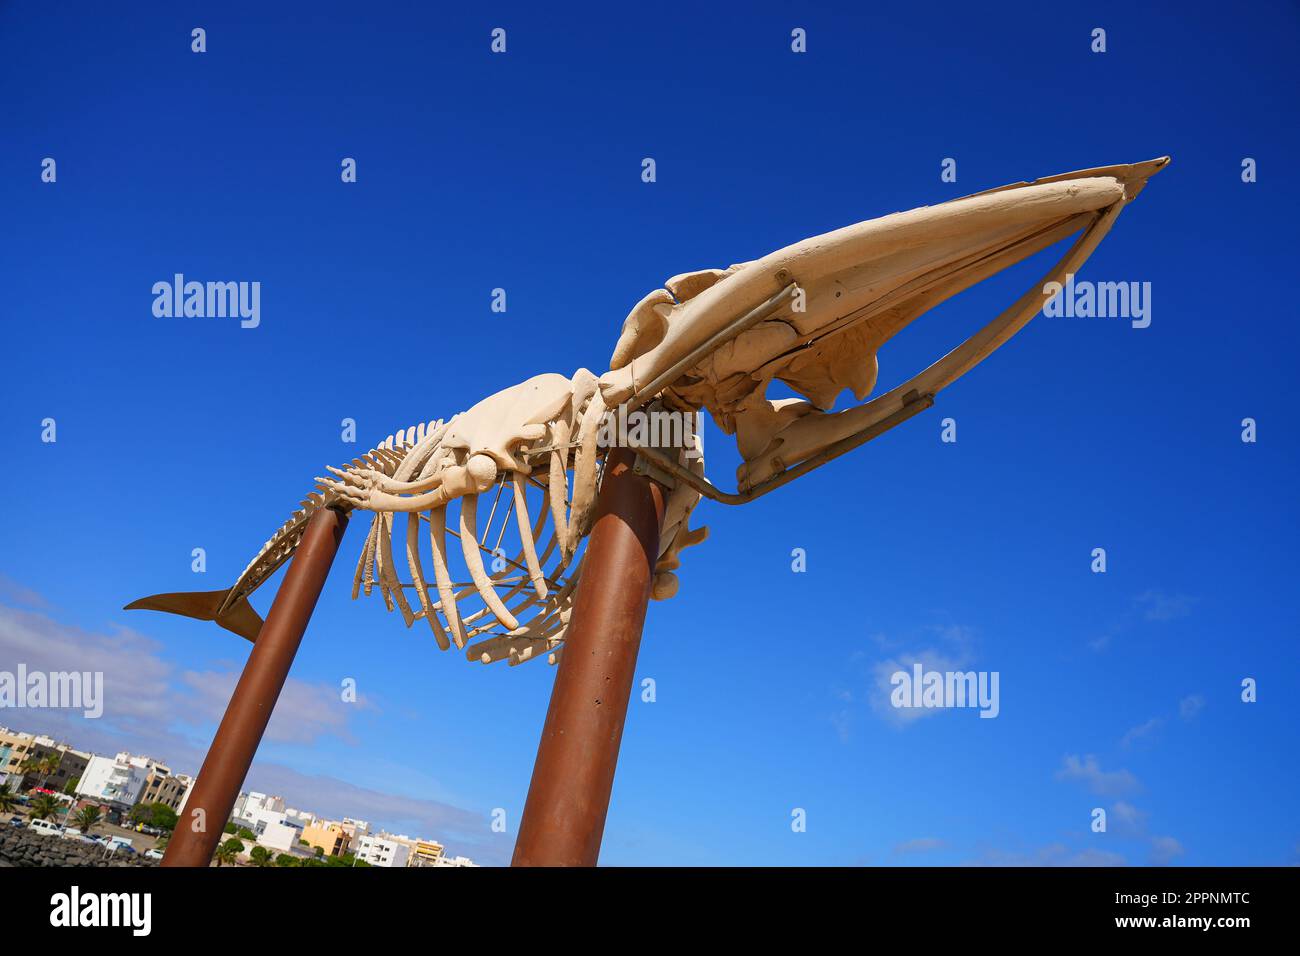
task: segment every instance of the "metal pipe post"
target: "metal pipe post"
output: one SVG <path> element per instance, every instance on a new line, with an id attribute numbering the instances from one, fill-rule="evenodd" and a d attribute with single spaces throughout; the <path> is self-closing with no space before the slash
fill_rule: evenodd
<path id="1" fill-rule="evenodd" d="M 513 866 L 594 866 L 598 858 L 657 556 L 665 503 L 664 489 L 655 481 L 634 471 L 635 453 L 620 447 L 607 456 L 593 527 L 558 668 L 513 857 Z"/>
<path id="2" fill-rule="evenodd" d="M 214 854 L 293 661 L 349 521 L 346 513 L 327 507 L 313 513 L 252 650 L 166 850 L 161 866 L 208 866 Z"/>

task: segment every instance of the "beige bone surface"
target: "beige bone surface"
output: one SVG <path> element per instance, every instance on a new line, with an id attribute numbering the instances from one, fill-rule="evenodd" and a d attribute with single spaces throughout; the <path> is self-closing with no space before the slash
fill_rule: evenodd
<path id="1" fill-rule="evenodd" d="M 386 609 L 399 611 L 408 627 L 425 618 L 440 649 L 463 648 L 470 660 L 521 662 L 560 655 L 583 565 L 582 545 L 591 528 L 605 449 L 599 440 L 604 417 L 633 399 L 636 408 L 698 417 L 705 409 L 725 434 L 735 434 L 742 461 L 737 477 L 740 492 L 769 490 L 822 463 L 925 404 L 1001 346 L 1035 316 L 1049 297 L 1044 287 L 1079 269 L 1125 208 L 1168 158 L 1090 169 L 997 189 L 844 227 L 739 264 L 678 274 L 639 300 L 624 321 L 606 373 L 542 374 L 490 395 L 453 418 L 406 427 L 324 478 L 227 591 L 154 595 L 128 605 L 212 620 L 252 641 L 262 623 L 247 598 L 293 555 L 312 514 L 321 506 L 374 512 L 354 574 L 353 598 L 378 588 Z M 1071 236 L 1078 236 L 1057 264 L 1035 285 L 971 337 L 900 385 L 848 411 L 831 411 L 843 390 L 862 402 L 876 388 L 880 348 L 909 324 L 953 295 Z M 704 458 L 683 447 L 642 451 L 653 475 L 670 486 L 652 587 L 655 600 L 675 595 L 682 550 L 705 540 L 707 528 L 691 529 L 690 519 L 703 494 L 738 503 L 748 496 L 722 494 L 704 478 Z M 393 559 L 394 517 L 405 512 L 400 547 L 406 568 Z M 777 380 L 804 397 L 770 400 L 765 392 Z"/>

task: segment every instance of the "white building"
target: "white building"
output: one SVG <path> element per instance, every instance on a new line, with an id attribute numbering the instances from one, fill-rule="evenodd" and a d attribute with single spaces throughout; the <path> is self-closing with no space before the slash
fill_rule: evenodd
<path id="1" fill-rule="evenodd" d="M 294 824 L 302 828 L 314 825 L 317 819 L 313 813 L 296 809 L 291 807 L 285 809 L 286 822 Z"/>
<path id="2" fill-rule="evenodd" d="M 257 811 L 263 810 L 275 813 L 283 813 L 286 809 L 283 799 L 278 796 L 269 796 L 259 792 L 253 791 L 240 794 L 235 803 L 232 812 L 232 817 L 249 820 L 255 820 Z"/>
<path id="3" fill-rule="evenodd" d="M 376 836 L 368 835 L 361 837 L 357 845 L 356 858 L 373 866 L 396 868 L 406 867 L 410 852 L 408 847 L 396 841 Z"/>
<path id="4" fill-rule="evenodd" d="M 302 828 L 285 819 L 278 821 L 271 820 L 261 823 L 257 835 L 257 843 L 285 852 L 289 852 L 298 845 L 302 835 Z"/>
<path id="5" fill-rule="evenodd" d="M 463 856 L 449 857 L 443 854 L 433 866 L 442 867 L 478 867 L 468 858 Z"/>
<path id="6" fill-rule="evenodd" d="M 346 817 L 345 816 L 341 822 L 342 829 L 349 834 L 351 840 L 355 842 L 359 838 L 369 834 L 370 830 L 369 822 Z"/>
<path id="7" fill-rule="evenodd" d="M 120 752 L 114 758 L 92 755 L 76 789 L 77 794 L 128 811 L 137 802 L 149 776 L 151 761 L 146 757 L 133 756 L 126 752 Z"/>

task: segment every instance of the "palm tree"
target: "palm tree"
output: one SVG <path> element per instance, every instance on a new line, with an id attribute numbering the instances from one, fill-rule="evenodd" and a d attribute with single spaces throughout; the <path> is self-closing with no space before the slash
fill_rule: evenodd
<path id="1" fill-rule="evenodd" d="M 79 829 L 85 834 L 89 834 L 92 829 L 101 822 L 101 810 L 97 807 L 88 805 L 81 808 L 75 816 L 74 821 Z"/>
<path id="2" fill-rule="evenodd" d="M 31 819 L 51 820 L 59 814 L 62 808 L 61 803 L 54 797 L 47 795 L 42 795 L 31 801 L 29 806 Z"/>
<path id="3" fill-rule="evenodd" d="M 250 857 L 255 866 L 260 867 L 266 867 L 274 865 L 270 852 L 264 847 L 259 845 L 254 847 L 250 853 Z"/>
<path id="4" fill-rule="evenodd" d="M 233 865 L 236 861 L 238 854 L 242 851 L 243 847 L 242 841 L 236 838 L 233 838 L 221 844 L 214 853 L 214 857 L 218 867 L 225 865 Z"/>
<path id="5" fill-rule="evenodd" d="M 36 755 L 32 754 L 21 761 L 18 768 L 21 777 L 21 781 L 25 781 L 27 776 L 39 772 L 42 764 L 42 759 Z"/>
<path id="6" fill-rule="evenodd" d="M 40 774 L 39 788 L 44 789 L 49 776 L 57 770 L 61 762 L 63 755 L 61 751 L 40 756 L 33 754 L 21 762 L 19 769 L 25 775 L 35 773 Z"/>
<path id="7" fill-rule="evenodd" d="M 18 804 L 17 796 L 12 792 L 8 783 L 0 784 L 0 813 L 11 813 Z"/>

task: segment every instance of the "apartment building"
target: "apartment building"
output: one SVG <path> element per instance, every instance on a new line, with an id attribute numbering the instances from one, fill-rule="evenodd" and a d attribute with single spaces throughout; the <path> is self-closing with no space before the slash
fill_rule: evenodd
<path id="1" fill-rule="evenodd" d="M 314 847 L 320 847 L 326 856 L 343 856 L 348 852 L 351 838 L 340 822 L 318 821 L 316 823 L 303 829 L 301 839 Z"/>
<path id="2" fill-rule="evenodd" d="M 370 834 L 369 823 L 365 821 L 344 817 L 341 822 L 342 827 L 349 835 L 350 841 L 354 846 L 360 838 Z"/>
<path id="3" fill-rule="evenodd" d="M 0 728 L 0 782 L 7 782 L 14 791 L 19 792 L 41 784 L 48 789 L 63 792 L 70 781 L 75 781 L 82 775 L 91 756 L 46 736 L 29 734 Z M 58 765 L 49 775 L 36 771 L 23 771 L 22 766 L 30 759 L 40 760 L 52 756 L 58 758 Z"/>
<path id="4" fill-rule="evenodd" d="M 150 773 L 152 761 L 146 757 L 132 755 L 126 752 L 120 752 L 112 758 L 92 755 L 76 789 L 77 796 L 88 798 L 121 811 L 129 811 L 140 799 Z"/>
<path id="5" fill-rule="evenodd" d="M 358 840 L 356 853 L 357 859 L 378 867 L 400 868 L 408 866 L 410 850 L 407 846 L 394 840 L 374 835 L 365 835 Z"/>
<path id="6" fill-rule="evenodd" d="M 177 811 L 186 795 L 190 778 L 183 775 L 173 775 L 168 767 L 151 760 L 145 783 L 137 802 L 145 804 L 161 803 Z"/>
<path id="7" fill-rule="evenodd" d="M 444 846 L 436 841 L 430 840 L 416 840 L 412 856 L 412 860 L 409 865 L 418 867 L 439 866 L 444 854 Z"/>

